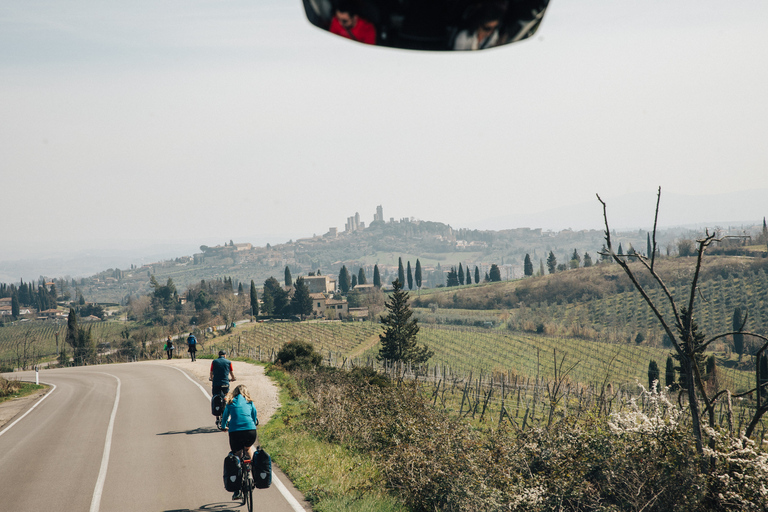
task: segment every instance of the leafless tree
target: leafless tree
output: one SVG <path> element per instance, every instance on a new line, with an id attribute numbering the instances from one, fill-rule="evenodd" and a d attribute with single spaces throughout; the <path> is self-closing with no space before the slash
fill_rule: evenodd
<path id="1" fill-rule="evenodd" d="M 697 239 L 695 252 L 696 262 L 690 287 L 688 300 L 686 306 L 678 306 L 670 290 L 655 269 L 655 255 L 657 251 L 656 233 L 661 190 L 659 186 L 657 198 L 652 239 L 652 254 L 649 258 L 637 253 L 631 256 L 661 289 L 672 313 L 670 317 L 663 314 L 659 305 L 654 302 L 638 279 L 638 275 L 629 263 L 627 256 L 619 257 L 614 251 L 609 227 L 606 203 L 597 195 L 599 201 L 603 207 L 607 253 L 624 271 L 650 308 L 672 343 L 680 361 L 681 374 L 687 383 L 687 395 L 691 416 L 692 431 L 699 454 L 703 454 L 702 414 L 706 414 L 710 428 L 715 426 L 715 406 L 724 396 L 737 397 L 755 393 L 757 400 L 756 408 L 745 433 L 747 437 L 751 436 L 763 415 L 768 411 L 768 404 L 761 403 L 761 384 L 760 365 L 756 364 L 756 387 L 740 395 L 732 395 L 729 390 L 709 391 L 696 360 L 713 341 L 740 333 L 762 340 L 765 344 L 757 351 L 757 362 L 768 346 L 768 338 L 757 334 L 738 331 L 719 334 L 707 340 L 697 336 L 693 321 L 696 304 L 695 300 L 704 253 L 711 244 L 731 237 L 718 237 L 706 230 L 704 237 Z"/>
<path id="2" fill-rule="evenodd" d="M 23 370 L 27 370 L 30 366 L 30 362 L 34 365 L 37 359 L 37 352 L 35 344 L 38 338 L 34 333 L 32 329 L 28 328 L 24 332 L 13 341 L 16 356 L 17 366 Z"/>

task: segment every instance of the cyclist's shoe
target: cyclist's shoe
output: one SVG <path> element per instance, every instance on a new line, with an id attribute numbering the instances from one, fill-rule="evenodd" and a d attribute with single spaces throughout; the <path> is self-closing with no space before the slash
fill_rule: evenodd
<path id="1" fill-rule="evenodd" d="M 219 429 L 221 429 L 221 419 L 218 415 L 215 420 L 216 427 Z"/>
<path id="2" fill-rule="evenodd" d="M 243 497 L 242 492 L 238 490 L 238 491 L 235 492 L 232 497 L 232 500 L 241 500 Z"/>

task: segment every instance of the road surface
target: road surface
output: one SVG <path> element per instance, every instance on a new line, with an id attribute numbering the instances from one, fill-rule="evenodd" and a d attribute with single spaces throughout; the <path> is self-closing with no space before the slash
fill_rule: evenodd
<path id="1" fill-rule="evenodd" d="M 52 390 L 0 428 L 0 511 L 166 511 L 234 511 L 243 509 L 222 486 L 222 462 L 229 450 L 227 434 L 215 429 L 208 396 L 211 390 L 205 377 L 211 360 L 176 360 L 45 370 L 39 373 L 40 382 L 51 385 Z M 310 509 L 284 475 L 275 468 L 272 488 L 254 491 L 255 511 L 296 512 Z M 254 391 L 260 421 L 266 422 L 276 405 L 275 393 L 254 376 L 262 368 L 235 362 L 235 374 Z M 34 372 L 18 372 L 4 377 L 35 381 Z"/>

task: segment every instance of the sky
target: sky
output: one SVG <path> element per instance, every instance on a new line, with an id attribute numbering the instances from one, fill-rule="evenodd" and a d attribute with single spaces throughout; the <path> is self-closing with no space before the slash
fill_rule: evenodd
<path id="1" fill-rule="evenodd" d="M 162 244 L 193 248 L 227 242 L 277 243 L 343 228 L 346 218 L 358 212 L 367 225 L 380 204 L 386 219 L 408 217 L 479 229 L 527 227 L 600 229 L 603 218 L 595 193 L 607 200 L 622 225 L 651 228 L 656 189 L 662 186 L 666 224 L 762 220 L 768 186 L 768 94 L 768 2 L 705 0 L 553 0 L 536 35 L 527 41 L 487 51 L 431 53 L 372 47 L 335 37 L 307 23 L 300 0 L 224 0 L 104 1 L 2 0 L 0 10 L 0 184 L 4 221 L 0 234 L 0 261 L 101 248 L 119 250 Z M 637 197 L 649 209 L 642 219 L 622 212 L 621 204 Z M 717 209 L 722 194 L 735 199 L 751 194 L 724 213 Z M 709 200 L 713 207 L 696 210 L 685 205 Z"/>

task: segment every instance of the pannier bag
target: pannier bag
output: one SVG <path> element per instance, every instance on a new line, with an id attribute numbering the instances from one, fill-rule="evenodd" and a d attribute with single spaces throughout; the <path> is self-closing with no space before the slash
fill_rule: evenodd
<path id="1" fill-rule="evenodd" d="M 255 487 L 259 489 L 265 489 L 270 487 L 272 478 L 271 461 L 269 454 L 262 449 L 257 451 L 255 459 L 252 463 L 252 469 Z"/>
<path id="2" fill-rule="evenodd" d="M 229 492 L 236 492 L 241 488 L 243 475 L 243 469 L 242 462 L 239 457 L 230 452 L 224 460 L 223 469 L 223 478 L 225 489 Z"/>
<path id="3" fill-rule="evenodd" d="M 224 398 L 219 394 L 217 394 L 212 397 L 211 402 L 211 411 L 214 416 L 222 416 L 225 404 L 224 403 Z"/>

